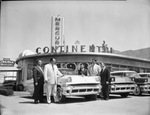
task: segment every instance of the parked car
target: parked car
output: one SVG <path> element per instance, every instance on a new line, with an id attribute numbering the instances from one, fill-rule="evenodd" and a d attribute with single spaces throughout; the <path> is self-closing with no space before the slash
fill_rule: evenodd
<path id="1" fill-rule="evenodd" d="M 87 76 L 77 75 L 74 70 L 66 68 L 59 68 L 60 72 L 64 74 L 64 76 L 63 77 L 59 77 L 58 79 L 57 90 L 57 95 L 58 99 L 60 102 L 64 102 L 66 98 L 66 97 L 71 96 L 82 96 L 86 98 L 84 99 L 96 100 L 97 98 L 97 94 L 99 94 L 100 90 L 101 89 L 99 76 L 89 76 L 91 77 Z M 32 79 L 25 81 L 24 85 L 26 90 L 30 92 L 32 94 L 33 94 L 34 88 L 33 83 L 33 79 Z M 45 88 L 44 89 L 45 91 Z"/>
<path id="2" fill-rule="evenodd" d="M 14 76 L 4 76 L 4 79 L 3 86 L 7 88 L 8 89 L 13 89 L 16 83 L 16 77 Z"/>
<path id="3" fill-rule="evenodd" d="M 111 75 L 110 78 L 110 93 L 113 94 L 120 94 L 122 98 L 123 97 L 127 97 L 129 94 L 130 93 L 131 93 L 135 90 L 137 86 L 134 81 L 129 78 L 121 77 L 117 75 Z"/>
<path id="4" fill-rule="evenodd" d="M 110 75 L 114 75 L 122 77 L 126 77 L 130 78 L 135 81 L 135 82 L 137 85 L 136 90 L 132 93 L 135 95 L 142 95 L 143 92 L 147 92 L 146 93 L 150 92 L 150 81 L 149 83 L 148 78 L 144 78 L 140 77 L 138 73 L 134 71 L 115 71 L 110 73 L 112 74 Z"/>

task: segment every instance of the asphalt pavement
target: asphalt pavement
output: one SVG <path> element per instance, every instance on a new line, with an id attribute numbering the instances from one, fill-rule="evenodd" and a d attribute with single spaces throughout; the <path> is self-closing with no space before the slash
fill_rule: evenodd
<path id="1" fill-rule="evenodd" d="M 14 92 L 14 95 L 12 96 L 6 96 L 0 95 L 0 111 L 1 115 L 150 115 L 150 95 L 146 94 L 145 94 L 141 96 L 136 96 L 130 95 L 126 98 L 122 98 L 121 96 L 117 95 L 110 95 L 110 100 L 108 101 L 101 100 L 99 97 L 96 101 L 86 101 L 84 98 L 80 97 L 73 97 L 67 98 L 66 102 L 64 103 L 55 103 L 47 104 L 46 102 L 44 103 L 34 104 L 32 99 L 28 92 Z"/>

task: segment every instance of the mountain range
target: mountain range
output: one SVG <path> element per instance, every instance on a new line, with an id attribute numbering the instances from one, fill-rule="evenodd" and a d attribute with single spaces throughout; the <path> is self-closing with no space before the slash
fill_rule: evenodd
<path id="1" fill-rule="evenodd" d="M 121 52 L 118 51 L 115 53 L 119 54 L 129 56 L 140 58 L 146 59 L 150 60 L 150 47 L 146 48 L 144 48 L 136 50 L 129 50 Z"/>

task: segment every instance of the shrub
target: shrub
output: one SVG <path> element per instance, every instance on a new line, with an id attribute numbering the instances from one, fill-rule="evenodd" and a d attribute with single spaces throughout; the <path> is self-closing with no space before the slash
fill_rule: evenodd
<path id="1" fill-rule="evenodd" d="M 3 95 L 8 96 L 13 95 L 13 90 L 11 89 L 7 89 L 3 87 L 0 87 L 0 94 Z"/>

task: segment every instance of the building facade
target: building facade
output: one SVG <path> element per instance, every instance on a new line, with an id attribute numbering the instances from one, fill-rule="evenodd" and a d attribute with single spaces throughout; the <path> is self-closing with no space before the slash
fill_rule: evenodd
<path id="1" fill-rule="evenodd" d="M 98 64 L 99 63 L 102 62 L 106 64 L 106 66 L 111 70 L 109 71 L 128 70 L 132 70 L 138 72 L 138 73 L 143 72 L 150 72 L 150 60 L 143 59 L 131 57 L 116 54 L 108 53 L 89 53 L 85 53 L 81 52 L 83 53 L 56 53 L 38 54 L 33 54 L 20 57 L 16 60 L 17 65 L 18 63 L 18 68 L 20 68 L 22 73 L 22 78 L 19 79 L 23 80 L 21 82 L 32 78 L 32 69 L 35 63 L 36 58 L 37 59 L 41 59 L 43 63 L 43 68 L 45 64 L 49 63 L 50 59 L 51 58 L 55 58 L 57 61 L 57 66 L 60 68 L 70 68 L 74 69 L 75 72 L 77 72 L 79 68 L 81 63 L 83 63 L 87 66 L 84 67 L 88 67 L 91 64 L 92 60 L 92 59 L 96 59 Z"/>

